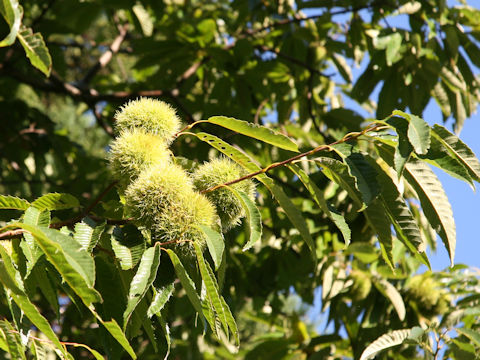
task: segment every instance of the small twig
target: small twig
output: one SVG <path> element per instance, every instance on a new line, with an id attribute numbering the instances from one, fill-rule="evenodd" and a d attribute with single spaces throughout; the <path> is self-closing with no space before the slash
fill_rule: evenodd
<path id="1" fill-rule="evenodd" d="M 98 195 L 95 199 L 82 213 L 75 217 L 61 222 L 55 223 L 50 225 L 51 228 L 59 228 L 77 223 L 78 222 L 90 213 L 91 211 L 101 200 L 118 182 L 119 181 L 113 181 L 104 191 Z"/>
<path id="2" fill-rule="evenodd" d="M 105 132 L 107 134 L 111 137 L 114 138 L 115 136 L 112 127 L 106 123 L 105 122 L 103 119 L 102 115 L 97 109 L 97 108 L 96 104 L 92 104 L 91 109 L 95 117 L 97 123 Z"/>
<path id="3" fill-rule="evenodd" d="M 8 240 L 21 237 L 25 230 L 21 229 L 17 229 L 15 230 L 10 230 L 3 233 L 0 233 L 0 240 Z"/>
<path id="4" fill-rule="evenodd" d="M 106 67 L 113 57 L 113 55 L 117 53 L 120 49 L 120 47 L 125 38 L 127 34 L 128 24 L 124 24 L 126 25 L 118 26 L 119 33 L 112 43 L 109 49 L 104 53 L 100 57 L 93 67 L 90 69 L 82 80 L 82 84 L 88 84 L 92 79 L 102 68 Z"/>
<path id="5" fill-rule="evenodd" d="M 377 124 L 374 124 L 369 126 L 360 132 L 356 132 L 350 133 L 346 135 L 341 139 L 327 145 L 322 145 L 315 148 L 309 151 L 300 154 L 286 160 L 280 162 L 274 163 L 262 169 L 228 182 L 214 186 L 204 190 L 200 193 L 205 193 L 213 191 L 223 187 L 232 185 L 237 183 L 254 177 L 258 175 L 264 174 L 273 169 L 279 167 L 284 166 L 295 161 L 307 156 L 314 154 L 320 151 L 330 150 L 332 146 L 352 140 L 356 139 L 361 136 L 369 132 L 376 130 L 381 125 Z"/>
<path id="6" fill-rule="evenodd" d="M 259 124 L 259 122 L 260 114 L 263 109 L 268 102 L 269 99 L 267 98 L 265 98 L 259 105 L 256 111 L 254 118 L 254 122 L 255 124 Z"/>

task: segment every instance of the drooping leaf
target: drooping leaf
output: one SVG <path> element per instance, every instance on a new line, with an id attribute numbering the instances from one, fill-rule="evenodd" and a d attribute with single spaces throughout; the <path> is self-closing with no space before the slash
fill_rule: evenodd
<path id="1" fill-rule="evenodd" d="M 20 243 L 20 246 L 27 260 L 27 273 L 28 275 L 36 263 L 43 253 L 39 246 L 35 242 L 34 237 L 28 233 L 23 234 L 25 241 Z M 25 211 L 23 218 L 23 222 L 27 224 L 32 225 L 44 227 L 48 227 L 50 224 L 50 213 L 47 209 L 42 211 L 32 206 Z"/>
<path id="2" fill-rule="evenodd" d="M 154 26 L 152 17 L 142 4 L 138 3 L 132 7 L 132 9 L 140 24 L 142 31 L 145 36 L 150 36 L 152 35 Z"/>
<path id="3" fill-rule="evenodd" d="M 389 333 L 385 334 L 381 336 L 368 346 L 363 352 L 359 360 L 366 360 L 370 359 L 375 355 L 380 352 L 384 350 L 403 343 L 408 337 L 411 331 L 410 329 L 403 329 L 399 330 L 395 330 Z"/>
<path id="4" fill-rule="evenodd" d="M 385 261 L 392 269 L 394 268 L 392 251 L 393 247 L 393 241 L 391 231 L 391 223 L 386 215 L 387 211 L 381 199 L 376 199 L 366 208 L 365 213 L 367 219 L 377 235 L 379 240 L 383 257 Z"/>
<path id="5" fill-rule="evenodd" d="M 14 43 L 21 25 L 22 18 L 23 14 L 23 10 L 18 1 L 19 0 L 0 0 L 0 14 L 2 15 L 9 26 L 10 30 L 9 34 L 5 38 L 0 41 L 0 47 L 10 46 Z"/>
<path id="6" fill-rule="evenodd" d="M 434 229 L 440 236 L 449 254 L 452 267 L 453 265 L 456 243 L 456 232 L 452 209 L 446 194 L 441 183 L 431 169 L 425 164 L 417 160 L 412 160 L 407 164 L 404 176 L 414 189 L 418 196 L 422 206 L 425 215 Z"/>
<path id="7" fill-rule="evenodd" d="M 353 153 L 343 159 L 348 166 L 350 174 L 356 178 L 357 187 L 362 195 L 364 202 L 368 205 L 376 198 L 380 191 L 380 187 L 378 183 L 376 178 L 377 174 L 375 170 L 369 163 L 365 158 L 365 156 L 359 153 Z"/>
<path id="8" fill-rule="evenodd" d="M 28 209 L 30 207 L 30 203 L 26 200 L 14 196 L 6 195 L 0 195 L 0 209 L 7 209 L 24 210 Z"/>
<path id="9" fill-rule="evenodd" d="M 86 250 L 90 254 L 98 242 L 104 230 L 106 225 L 105 221 L 99 224 L 94 221 L 88 217 L 85 217 L 80 223 L 75 224 L 75 228 L 74 239 L 80 244 L 82 249 Z"/>
<path id="10" fill-rule="evenodd" d="M 52 66 L 52 60 L 48 49 L 40 33 L 33 33 L 32 29 L 24 26 L 21 26 L 17 36 L 24 49 L 26 54 L 30 61 L 33 66 L 37 68 L 42 72 L 48 77 L 50 74 Z"/>
<path id="11" fill-rule="evenodd" d="M 362 197 L 362 195 L 357 186 L 356 180 L 350 173 L 347 165 L 335 159 L 323 157 L 319 157 L 314 160 L 322 167 L 323 173 L 332 181 L 338 184 L 342 188 L 347 191 L 349 195 L 360 208 L 364 209 L 366 205 Z"/>
<path id="12" fill-rule="evenodd" d="M 6 341 L 7 346 L 7 350 L 9 354 L 11 359 L 26 360 L 25 354 L 20 337 L 18 333 L 8 321 L 4 320 L 0 320 L 0 330 L 4 337 Z"/>
<path id="13" fill-rule="evenodd" d="M 213 307 L 215 313 L 222 325 L 226 335 L 228 336 L 229 332 L 229 328 L 227 322 L 225 311 L 223 304 L 220 298 L 221 296 L 218 292 L 218 285 L 215 278 L 211 276 L 207 269 L 207 266 L 201 249 L 199 245 L 195 242 L 193 243 L 202 279 L 205 285 L 207 296 L 209 300 Z"/>
<path id="14" fill-rule="evenodd" d="M 67 209 L 72 208 L 78 207 L 80 205 L 77 199 L 73 196 L 69 194 L 63 193 L 50 193 L 40 197 L 33 202 L 32 205 L 33 206 L 40 210 L 48 209 L 50 211 Z"/>
<path id="15" fill-rule="evenodd" d="M 389 282 L 386 280 L 381 278 L 374 280 L 374 284 L 379 291 L 387 298 L 389 299 L 395 309 L 400 320 L 402 321 L 405 319 L 406 311 L 404 302 L 402 297 L 398 290 Z"/>
<path id="16" fill-rule="evenodd" d="M 174 268 L 177 275 L 190 301 L 197 313 L 203 316 L 202 304 L 199 296 L 195 288 L 194 284 L 177 255 L 170 249 L 166 249 L 166 251 L 169 256 Z M 213 330 L 216 325 L 212 322 L 208 322 Z"/>
<path id="17" fill-rule="evenodd" d="M 238 199 L 246 213 L 246 217 L 249 233 L 249 239 L 241 251 L 245 251 L 251 248 L 257 241 L 261 239 L 262 233 L 262 225 L 261 216 L 260 212 L 254 203 L 247 194 L 241 191 L 238 191 L 231 187 L 227 187 L 235 196 Z M 215 269 L 218 270 L 218 267 Z"/>
<path id="18" fill-rule="evenodd" d="M 465 144 L 455 135 L 450 132 L 445 128 L 441 125 L 435 124 L 432 130 L 432 135 L 443 144 L 450 154 L 463 164 L 468 171 L 470 175 L 475 181 L 480 182 L 480 163 L 478 159 L 470 148 Z"/>
<path id="19" fill-rule="evenodd" d="M 391 117 L 385 122 L 394 128 L 397 133 L 398 141 L 397 145 L 395 148 L 394 159 L 394 163 L 395 169 L 399 179 L 401 176 L 406 163 L 410 157 L 413 151 L 413 147 L 409 141 L 407 131 L 408 133 L 409 123 L 406 119 L 399 117 Z"/>
<path id="20" fill-rule="evenodd" d="M 167 351 L 164 357 L 164 360 L 167 360 L 169 356 L 171 348 L 171 344 L 170 329 L 163 317 L 161 317 L 157 312 L 157 317 L 159 321 L 165 336 L 165 338 L 167 345 Z"/>
<path id="21" fill-rule="evenodd" d="M 308 191 L 314 200 L 317 204 L 333 222 L 341 232 L 345 241 L 345 245 L 348 246 L 350 242 L 351 238 L 351 231 L 342 214 L 332 205 L 327 203 L 323 192 L 310 178 L 300 167 L 294 164 L 290 164 L 288 167 L 295 173 Z"/>
<path id="22" fill-rule="evenodd" d="M 28 318 L 65 356 L 66 353 L 63 348 L 48 322 L 30 300 L 25 292 L 24 285 L 18 272 L 15 268 L 9 256 L 1 246 L 0 249 L 0 255 L 2 259 L 0 263 L 0 280 L 8 291 L 9 295 Z"/>
<path id="23" fill-rule="evenodd" d="M 251 137 L 272 145 L 291 151 L 298 152 L 298 147 L 291 139 L 284 135 L 276 132 L 266 127 L 244 121 L 222 116 L 215 116 L 201 122 L 206 122 L 218 125 L 241 134 Z"/>
<path id="24" fill-rule="evenodd" d="M 161 288 L 153 288 L 154 292 L 153 299 L 148 309 L 147 314 L 150 318 L 154 315 L 159 315 L 161 318 L 160 313 L 161 311 L 170 298 L 173 293 L 174 289 L 174 285 L 173 282 Z"/>
<path id="25" fill-rule="evenodd" d="M 88 306 L 95 302 L 101 302 L 102 299 L 99 293 L 92 287 L 95 279 L 95 269 L 92 257 L 85 251 L 81 249 L 79 244 L 67 236 L 54 229 L 42 228 L 32 225 L 16 222 L 2 229 L 15 228 L 21 228 L 31 233 L 35 238 L 36 242 L 44 252 L 47 258 L 55 267 L 62 277 L 82 300 Z"/>
<path id="26" fill-rule="evenodd" d="M 133 268 L 141 258 L 146 246 L 144 237 L 136 227 L 132 225 L 127 225 L 123 227 L 115 227 L 112 233 L 111 240 L 111 245 L 117 259 L 119 259 L 122 270 L 127 270 Z"/>
<path id="27" fill-rule="evenodd" d="M 277 186 L 269 177 L 264 174 L 258 174 L 255 178 L 262 182 L 272 194 L 285 212 L 288 218 L 297 229 L 309 248 L 315 263 L 317 261 L 316 248 L 307 226 L 306 222 L 302 215 L 302 214 L 280 187 Z M 194 134 L 201 140 L 207 143 L 231 159 L 236 162 L 246 170 L 251 172 L 255 172 L 261 170 L 246 154 L 215 136 L 205 133 Z"/>
<path id="28" fill-rule="evenodd" d="M 122 346 L 134 360 L 138 358 L 137 357 L 133 349 L 129 343 L 126 337 L 118 323 L 113 319 L 110 321 L 105 321 L 100 318 L 98 314 L 94 313 L 98 319 L 101 323 L 107 330 Z"/>
<path id="29" fill-rule="evenodd" d="M 45 269 L 40 266 L 35 266 L 30 276 L 33 276 L 33 280 L 36 284 L 56 313 L 59 318 L 60 315 L 60 309 L 58 301 L 58 295 L 55 287 L 53 286 Z"/>
<path id="30" fill-rule="evenodd" d="M 207 246 L 214 262 L 217 271 L 222 261 L 222 257 L 224 256 L 224 251 L 225 247 L 223 235 L 207 226 L 199 225 L 199 227 L 206 236 L 206 240 Z"/>
<path id="31" fill-rule="evenodd" d="M 143 254 L 138 267 L 137 271 L 130 284 L 130 288 L 127 302 L 127 306 L 123 315 L 124 325 L 124 330 L 125 330 L 129 319 L 138 304 L 143 298 L 156 277 L 159 264 L 160 264 L 160 245 L 155 245 L 155 246 L 148 248 Z"/>
<path id="32" fill-rule="evenodd" d="M 424 120 L 417 116 L 412 114 L 408 114 L 400 110 L 396 110 L 391 114 L 395 115 L 400 116 L 409 121 L 408 129 L 407 132 L 408 138 L 416 153 L 422 155 L 426 154 L 430 146 L 430 128 Z"/>
<path id="33" fill-rule="evenodd" d="M 74 347 L 78 347 L 86 349 L 93 355 L 96 360 L 104 360 L 105 358 L 97 351 L 84 344 L 78 343 L 69 344 Z"/>

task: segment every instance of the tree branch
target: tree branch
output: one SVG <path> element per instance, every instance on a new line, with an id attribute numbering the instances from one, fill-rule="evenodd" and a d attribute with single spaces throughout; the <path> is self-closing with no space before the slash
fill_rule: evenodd
<path id="1" fill-rule="evenodd" d="M 331 146 L 353 140 L 367 133 L 372 131 L 377 130 L 380 125 L 376 124 L 371 125 L 366 128 L 360 132 L 350 133 L 346 135 L 341 139 L 327 145 L 322 145 L 315 148 L 306 152 L 299 154 L 293 157 L 286 160 L 280 162 L 274 163 L 262 169 L 225 183 L 214 186 L 204 190 L 200 193 L 205 193 L 213 191 L 223 187 L 232 185 L 237 183 L 254 177 L 258 175 L 264 174 L 273 169 L 282 166 L 284 166 L 302 158 L 316 153 L 320 151 L 330 150 Z"/>

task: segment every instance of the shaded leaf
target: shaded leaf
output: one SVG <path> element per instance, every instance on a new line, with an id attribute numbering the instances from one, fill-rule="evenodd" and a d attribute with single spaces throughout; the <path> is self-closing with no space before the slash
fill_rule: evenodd
<path id="1" fill-rule="evenodd" d="M 478 347 L 480 347 L 480 333 L 471 329 L 465 328 L 456 328 L 455 331 L 458 331 L 456 332 L 465 336 L 470 340 Z"/>
<path id="2" fill-rule="evenodd" d="M 235 196 L 239 201 L 245 211 L 249 234 L 249 239 L 241 251 L 245 251 L 251 248 L 257 241 L 261 239 L 262 233 L 262 221 L 260 212 L 254 203 L 247 194 L 241 191 L 238 191 L 231 187 L 227 187 Z"/>
<path id="3" fill-rule="evenodd" d="M 154 294 L 153 299 L 148 309 L 147 314 L 150 317 L 157 315 L 161 318 L 160 313 L 163 308 L 170 298 L 174 290 L 174 286 L 173 282 L 161 288 L 153 288 Z"/>
<path id="4" fill-rule="evenodd" d="M 222 257 L 224 256 L 224 251 L 225 247 L 223 235 L 207 226 L 199 225 L 199 227 L 206 236 L 207 246 L 214 262 L 217 271 L 222 261 Z"/>
<path id="5" fill-rule="evenodd" d="M 104 230 L 106 225 L 105 221 L 99 224 L 94 221 L 88 217 L 86 217 L 79 223 L 75 224 L 75 229 L 74 238 L 81 246 L 81 248 L 91 253 L 94 248 L 98 242 Z"/>
<path id="6" fill-rule="evenodd" d="M 391 114 L 403 117 L 405 119 L 409 121 L 407 133 L 408 138 L 414 149 L 417 154 L 424 155 L 427 153 L 430 146 L 430 128 L 424 120 L 417 116 L 412 114 L 408 114 L 400 110 L 396 110 Z"/>
<path id="7" fill-rule="evenodd" d="M 319 189 L 306 173 L 301 168 L 294 164 L 288 165 L 289 169 L 293 171 L 298 177 L 305 187 L 309 192 L 312 197 L 317 204 L 333 222 L 341 232 L 343 236 L 346 246 L 348 246 L 350 242 L 351 238 L 351 233 L 350 229 L 343 216 L 333 205 L 327 203 L 323 191 Z"/>
<path id="8" fill-rule="evenodd" d="M 148 248 L 143 254 L 138 267 L 137 271 L 130 284 L 130 288 L 127 302 L 127 306 L 123 315 L 124 325 L 124 329 L 126 329 L 127 324 L 131 315 L 140 301 L 143 299 L 148 289 L 152 284 L 156 277 L 159 264 L 160 264 L 160 245 L 155 245 L 155 246 Z"/>
<path id="9" fill-rule="evenodd" d="M 132 225 L 127 225 L 123 227 L 115 227 L 112 233 L 111 240 L 111 245 L 117 259 L 119 259 L 122 270 L 127 270 L 133 268 L 140 260 L 144 251 L 145 251 L 146 246 L 144 237 L 136 227 Z"/>
<path id="10" fill-rule="evenodd" d="M 384 279 L 375 279 L 374 283 L 376 287 L 385 297 L 389 299 L 395 309 L 400 320 L 402 321 L 405 319 L 406 311 L 404 302 L 402 297 L 398 290 L 394 287 L 391 283 Z"/>
<path id="11" fill-rule="evenodd" d="M 8 321 L 4 320 L 0 320 L 0 329 L 6 341 L 7 350 L 11 357 L 11 359 L 20 360 L 26 360 L 25 353 L 22 345 L 20 336 L 18 333 Z"/>
<path id="12" fill-rule="evenodd" d="M 36 263 L 43 253 L 39 246 L 35 242 L 34 237 L 28 233 L 23 234 L 25 241 L 20 243 L 20 246 L 27 260 L 27 276 L 33 268 Z M 27 209 L 24 214 L 23 218 L 23 222 L 30 225 L 34 225 L 38 226 L 47 227 L 50 225 L 50 213 L 47 209 L 42 211 L 32 206 Z"/>
<path id="13" fill-rule="evenodd" d="M 386 215 L 387 211 L 381 199 L 376 199 L 371 203 L 365 211 L 366 218 L 377 235 L 380 243 L 383 258 L 386 262 L 392 269 L 394 268 L 392 251 L 393 247 L 393 241 L 391 231 L 391 223 Z"/>

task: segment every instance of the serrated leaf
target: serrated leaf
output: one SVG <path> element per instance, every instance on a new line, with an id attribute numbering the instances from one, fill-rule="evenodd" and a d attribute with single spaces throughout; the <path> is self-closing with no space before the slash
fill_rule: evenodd
<path id="1" fill-rule="evenodd" d="M 45 269 L 39 266 L 33 268 L 31 275 L 36 284 L 47 300 L 54 310 L 58 317 L 60 317 L 60 309 L 58 301 L 58 296 L 57 291 L 52 284 Z"/>
<path id="2" fill-rule="evenodd" d="M 425 155 L 427 153 L 430 146 L 430 128 L 424 120 L 417 116 L 412 114 L 408 114 L 404 112 L 399 110 L 395 110 L 392 114 L 393 115 L 401 116 L 409 122 L 407 133 L 408 138 L 416 153 L 421 155 Z"/>
<path id="3" fill-rule="evenodd" d="M 40 210 L 48 209 L 50 211 L 67 209 L 77 207 L 80 205 L 77 199 L 73 196 L 69 194 L 63 193 L 51 193 L 44 195 L 34 201 L 31 205 Z"/>
<path id="4" fill-rule="evenodd" d="M 28 233 L 23 234 L 25 241 L 20 243 L 20 246 L 27 260 L 27 276 L 33 268 L 36 263 L 43 253 L 39 246 L 35 242 L 34 237 Z M 27 224 L 32 225 L 44 227 L 48 227 L 50 224 L 50 213 L 47 209 L 42 211 L 32 206 L 25 211 L 23 218 L 23 222 Z"/>
<path id="5" fill-rule="evenodd" d="M 264 174 L 260 174 L 254 177 L 262 182 L 272 194 L 285 212 L 288 218 L 297 229 L 311 251 L 312 257 L 315 263 L 317 262 L 316 247 L 308 229 L 306 222 L 302 215 L 302 214 L 280 187 L 277 186 L 269 177 Z M 213 135 L 205 133 L 194 134 L 201 140 L 207 143 L 231 159 L 236 162 L 246 170 L 251 172 L 255 172 L 261 170 L 246 154 Z"/>
<path id="6" fill-rule="evenodd" d="M 8 209 L 21 210 L 25 210 L 29 208 L 30 207 L 30 203 L 26 200 L 17 197 L 6 195 L 0 195 L 0 209 Z"/>
<path id="7" fill-rule="evenodd" d="M 21 228 L 31 233 L 35 238 L 36 242 L 44 252 L 48 261 L 52 263 L 62 277 L 82 300 L 88 306 L 95 302 L 103 302 L 100 294 L 92 287 L 95 279 L 95 269 L 93 259 L 88 253 L 80 248 L 80 245 L 67 236 L 54 229 L 42 228 L 36 226 L 15 222 L 2 229 L 3 230 L 10 228 Z"/>
<path id="8" fill-rule="evenodd" d="M 385 334 L 381 336 L 368 346 L 363 352 L 359 360 L 366 360 L 371 358 L 378 353 L 384 350 L 403 343 L 405 339 L 407 339 L 411 331 L 410 329 L 403 329 L 399 330 L 395 330 L 389 333 Z"/>
<path id="9" fill-rule="evenodd" d="M 147 314 L 150 319 L 154 315 L 161 317 L 160 314 L 161 311 L 170 298 L 173 293 L 174 289 L 174 285 L 172 281 L 172 283 L 168 284 L 161 288 L 153 288 L 154 293 L 152 301 L 148 309 Z"/>
<path id="10" fill-rule="evenodd" d="M 28 318 L 58 349 L 62 351 L 62 354 L 66 354 L 61 344 L 46 319 L 41 314 L 35 306 L 30 300 L 25 292 L 24 286 L 22 281 L 21 276 L 15 268 L 9 256 L 1 246 L 0 249 L 0 255 L 3 261 L 0 262 L 0 279 L 6 289 L 8 289 L 8 294 Z"/>
<path id="11" fill-rule="evenodd" d="M 110 321 L 104 321 L 94 312 L 97 318 L 107 330 L 122 346 L 134 360 L 138 358 L 137 357 L 133 349 L 129 343 L 125 335 L 120 327 L 117 322 L 113 319 Z"/>
<path id="12" fill-rule="evenodd" d="M 219 318 L 225 332 L 228 337 L 229 331 L 225 311 L 221 300 L 218 291 L 218 285 L 215 278 L 211 276 L 206 267 L 206 263 L 204 259 L 202 251 L 199 245 L 195 242 L 193 243 L 195 250 L 196 256 L 202 279 L 205 285 L 207 296 L 214 309 L 216 315 Z"/>
<path id="13" fill-rule="evenodd" d="M 17 33 L 17 37 L 22 45 L 28 58 L 33 66 L 37 68 L 44 73 L 47 77 L 50 76 L 51 69 L 52 65 L 52 60 L 50 54 L 41 34 L 39 33 L 33 33 L 32 29 L 21 25 L 19 32 Z"/>
<path id="14" fill-rule="evenodd" d="M 317 204 L 333 222 L 341 232 L 343 236 L 346 246 L 348 246 L 350 242 L 351 238 L 351 231 L 342 214 L 332 205 L 327 203 L 323 191 L 316 186 L 316 185 L 305 172 L 301 168 L 294 164 L 287 165 L 297 176 L 304 185 L 309 192 L 312 197 Z"/>
<path id="15" fill-rule="evenodd" d="M 164 357 L 164 360 L 167 360 L 169 356 L 171 348 L 171 344 L 170 329 L 168 325 L 165 321 L 163 317 L 159 316 L 157 312 L 157 317 L 159 321 L 165 336 L 166 341 L 167 345 L 167 351 Z"/>
<path id="16" fill-rule="evenodd" d="M 144 237 L 136 227 L 132 225 L 127 225 L 123 227 L 115 227 L 112 233 L 111 240 L 111 245 L 116 257 L 120 262 L 122 270 L 127 270 L 133 268 L 140 260 L 144 251 L 145 251 L 146 246 Z"/>
<path id="17" fill-rule="evenodd" d="M 384 259 L 387 264 L 393 269 L 394 267 L 392 249 L 393 251 L 393 241 L 391 231 L 391 223 L 386 215 L 387 211 L 384 206 L 382 199 L 375 199 L 367 208 L 365 211 L 366 218 L 377 235 L 381 248 L 381 252 Z"/>
<path id="18" fill-rule="evenodd" d="M 261 239 L 262 233 L 262 221 L 260 212 L 254 203 L 247 194 L 241 191 L 238 191 L 231 187 L 227 187 L 235 196 L 239 201 L 245 211 L 249 234 L 249 239 L 241 251 L 245 251 L 251 248 L 257 241 Z M 215 268 L 218 270 L 218 267 Z"/>
<path id="19" fill-rule="evenodd" d="M 288 137 L 263 126 L 232 118 L 221 116 L 213 116 L 207 120 L 203 120 L 200 122 L 206 122 L 218 125 L 241 134 L 248 136 L 283 149 L 298 152 L 298 146 Z"/>
<path id="20" fill-rule="evenodd" d="M 460 162 L 461 162 L 468 171 L 470 175 L 475 181 L 480 182 L 480 163 L 478 159 L 470 148 L 459 139 L 458 136 L 454 135 L 441 125 L 435 124 L 432 130 L 432 136 L 433 136 L 442 143 L 452 156 L 456 158 Z"/>
<path id="21" fill-rule="evenodd" d="M 0 42 L 0 47 L 10 46 L 14 43 L 21 25 L 23 14 L 23 10 L 18 1 L 16 0 L 0 0 L 0 12 L 9 26 L 10 30 L 9 34 L 2 40 Z"/>
<path id="22" fill-rule="evenodd" d="M 431 169 L 425 164 L 417 160 L 413 160 L 408 163 L 404 175 L 417 194 L 421 203 L 425 215 L 435 231 L 439 234 L 449 254 L 452 267 L 453 265 L 456 243 L 456 232 L 452 209 L 447 196 L 443 188 L 441 183 Z"/>
<path id="23" fill-rule="evenodd" d="M 406 312 L 405 305 L 403 299 L 401 295 L 398 291 L 391 283 L 384 279 L 375 279 L 374 283 L 376 287 L 385 297 L 389 299 L 395 309 L 400 320 L 403 321 L 405 318 Z"/>
<path id="24" fill-rule="evenodd" d="M 88 217 L 86 217 L 80 222 L 75 225 L 74 239 L 80 244 L 82 249 L 86 250 L 90 254 L 98 242 L 104 230 L 106 225 L 105 221 L 99 224 L 94 221 Z"/>
<path id="25" fill-rule="evenodd" d="M 215 265 L 217 271 L 221 263 L 224 252 L 225 247 L 223 235 L 207 226 L 200 225 L 198 226 L 205 235 L 206 243 Z"/>
<path id="26" fill-rule="evenodd" d="M 342 162 L 335 159 L 323 157 L 319 157 L 314 160 L 322 167 L 323 173 L 332 181 L 336 183 L 347 192 L 354 202 L 362 209 L 366 208 L 366 205 L 362 197 L 362 195 L 357 186 L 356 180 L 350 173 L 347 165 Z"/>
<path id="27" fill-rule="evenodd" d="M 343 159 L 348 166 L 350 174 L 356 178 L 357 186 L 361 194 L 365 204 L 369 204 L 376 198 L 380 191 L 380 187 L 378 183 L 376 178 L 377 174 L 374 168 L 368 163 L 363 155 L 359 153 L 353 153 Z"/>
<path id="28" fill-rule="evenodd" d="M 12 359 L 19 360 L 26 360 L 25 353 L 21 341 L 20 336 L 9 322 L 5 320 L 0 320 L 0 330 L 5 338 L 8 350 L 7 350 Z"/>
<path id="29" fill-rule="evenodd" d="M 160 246 L 156 244 L 156 245 L 147 249 L 143 254 L 138 267 L 137 271 L 130 284 L 130 288 L 127 302 L 127 306 L 123 315 L 124 325 L 124 330 L 125 330 L 130 317 L 138 304 L 144 297 L 148 289 L 152 284 L 156 277 L 159 264 L 160 264 Z"/>
<path id="30" fill-rule="evenodd" d="M 408 133 L 409 123 L 406 119 L 399 117 L 391 117 L 385 122 L 389 125 L 394 128 L 397 133 L 398 141 L 396 148 L 395 146 L 394 161 L 394 166 L 399 179 L 400 178 L 406 163 L 410 157 L 413 151 L 413 147 L 409 141 L 407 131 Z"/>

